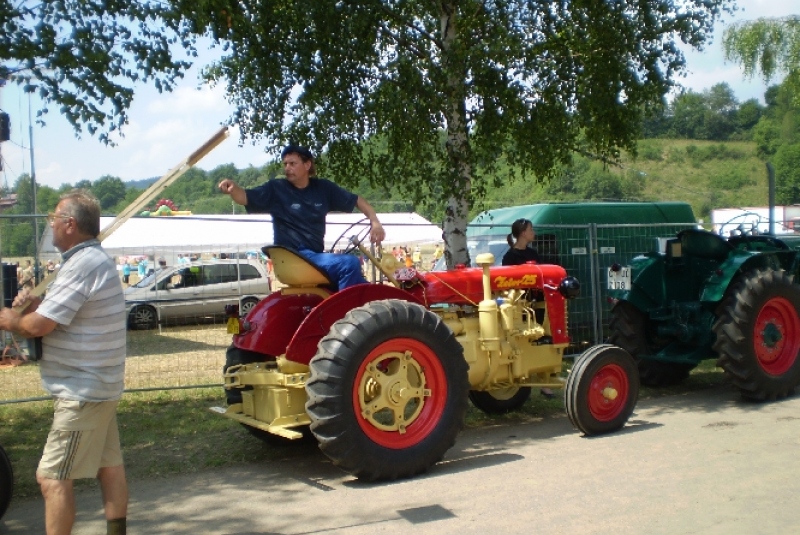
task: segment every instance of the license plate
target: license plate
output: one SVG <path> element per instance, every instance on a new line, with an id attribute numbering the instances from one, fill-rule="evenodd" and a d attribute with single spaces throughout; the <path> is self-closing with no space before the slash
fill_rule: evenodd
<path id="1" fill-rule="evenodd" d="M 229 317 L 227 323 L 227 334 L 239 334 L 240 330 L 239 319 L 235 317 Z"/>
<path id="2" fill-rule="evenodd" d="M 631 286 L 631 275 L 629 267 L 622 267 L 617 272 L 608 267 L 608 290 L 628 290 Z"/>

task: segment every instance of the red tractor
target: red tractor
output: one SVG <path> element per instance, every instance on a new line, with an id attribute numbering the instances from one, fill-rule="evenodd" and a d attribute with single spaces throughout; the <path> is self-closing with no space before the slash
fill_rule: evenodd
<path id="1" fill-rule="evenodd" d="M 462 429 L 469 400 L 486 413 L 503 413 L 519 408 L 529 398 L 532 388 L 565 388 L 565 406 L 571 422 L 587 435 L 619 430 L 630 417 L 638 397 L 639 379 L 635 361 L 622 349 L 609 345 L 594 346 L 577 359 L 565 383 L 561 378 L 563 354 L 569 343 L 567 328 L 567 299 L 577 296 L 579 285 L 561 266 L 530 264 L 493 268 L 493 254 L 477 255 L 478 267 L 425 273 L 397 266 L 393 257 L 374 258 L 355 238 L 350 249 L 359 248 L 390 282 L 358 285 L 335 292 L 324 272 L 290 249 L 269 245 L 262 250 L 271 258 L 276 278 L 286 286 L 263 300 L 242 319 L 234 311 L 228 323 L 236 333 L 227 354 L 224 377 L 228 408 L 212 407 L 213 411 L 244 424 L 253 435 L 265 440 L 299 439 L 310 432 L 333 463 L 362 480 L 388 480 L 414 476 L 441 460 Z"/>

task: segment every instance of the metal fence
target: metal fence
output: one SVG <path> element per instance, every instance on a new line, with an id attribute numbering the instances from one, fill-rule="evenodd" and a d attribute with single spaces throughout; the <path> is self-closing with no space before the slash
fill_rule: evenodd
<path id="1" fill-rule="evenodd" d="M 608 322 L 611 308 L 608 299 L 608 268 L 615 264 L 626 265 L 635 257 L 644 253 L 662 249 L 664 238 L 673 237 L 681 230 L 695 226 L 688 224 L 616 225 L 590 224 L 578 227 L 566 227 L 567 243 L 558 249 L 564 253 L 558 255 L 557 262 L 581 282 L 581 296 L 569 303 L 569 320 L 570 336 L 573 343 L 572 352 L 577 352 L 591 345 L 605 341 L 608 335 Z M 545 234 L 548 229 L 537 229 L 538 234 Z"/>
<path id="2" fill-rule="evenodd" d="M 609 310 L 607 299 L 607 270 L 613 263 L 626 264 L 637 255 L 654 250 L 658 239 L 674 236 L 678 231 L 691 226 L 685 224 L 633 225 L 556 225 L 536 228 L 538 245 L 543 260 L 560 264 L 581 282 L 581 297 L 569 302 L 569 325 L 573 354 L 606 339 Z M 230 335 L 226 334 L 225 319 L 219 315 L 201 314 L 200 321 L 194 316 L 150 330 L 132 330 L 128 332 L 127 345 L 128 355 L 125 384 L 127 391 L 181 388 L 220 384 L 226 349 L 230 343 Z M 43 398 L 45 394 L 39 383 L 38 367 L 34 361 L 19 365 L 0 366 L 0 404 Z M 9 363 L 19 351 L 26 353 L 26 341 L 13 338 L 9 333 L 4 333 L 4 362 Z M 429 266 L 435 244 L 423 246 L 422 266 Z M 126 252 L 128 257 L 152 256 L 148 250 Z M 3 258 L 3 262 L 32 259 L 30 255 Z M 209 258 L 216 253 L 202 250 L 202 257 Z M 129 282 L 136 283 L 135 269 Z M 41 259 L 44 270 L 47 259 Z M 29 219 L 20 224 L 30 224 Z"/>

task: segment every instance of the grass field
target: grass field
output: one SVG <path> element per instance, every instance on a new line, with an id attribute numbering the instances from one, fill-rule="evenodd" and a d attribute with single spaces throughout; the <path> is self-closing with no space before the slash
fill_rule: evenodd
<path id="1" fill-rule="evenodd" d="M 177 387 L 221 383 L 221 372 L 225 357 L 225 350 L 230 343 L 230 336 L 226 332 L 226 325 L 192 325 L 148 331 L 128 331 L 125 387 L 129 390 L 152 388 Z M 16 367 L 0 369 L 0 377 L 3 387 L 0 391 L 0 401 L 47 396 L 40 384 L 38 366 L 35 362 Z"/>
<path id="2" fill-rule="evenodd" d="M 291 456 L 305 456 L 313 444 L 289 442 L 284 446 L 268 445 L 254 438 L 241 426 L 232 421 L 213 414 L 206 409 L 211 406 L 225 404 L 221 387 L 182 390 L 128 393 L 124 395 L 119 408 L 118 416 L 127 472 L 130 480 L 159 478 L 248 462 L 279 458 L 291 460 Z M 15 499 L 39 495 L 34 474 L 51 421 L 52 403 L 48 401 L 0 405 L 0 442 L 11 458 L 16 477 Z M 524 422 L 533 425 L 545 418 L 564 415 L 564 408 L 561 394 L 549 399 L 535 393 L 520 411 L 502 416 L 489 416 L 471 407 L 468 411 L 466 425 L 472 427 Z M 689 379 L 681 384 L 667 389 L 643 389 L 640 398 L 649 398 L 703 389 L 724 382 L 723 374 L 709 360 L 693 371 Z M 78 482 L 78 488 L 96 485 L 95 481 L 86 480 Z"/>

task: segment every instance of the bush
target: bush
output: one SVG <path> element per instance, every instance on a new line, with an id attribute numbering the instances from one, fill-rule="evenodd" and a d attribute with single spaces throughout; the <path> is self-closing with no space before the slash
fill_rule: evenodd
<path id="1" fill-rule="evenodd" d="M 686 152 L 690 160 L 693 167 L 697 167 L 706 162 L 716 159 L 720 160 L 731 159 L 744 159 L 747 155 L 741 150 L 721 143 L 700 147 L 693 145 L 686 146 Z"/>
<path id="2" fill-rule="evenodd" d="M 776 181 L 777 197 L 779 202 L 785 204 L 792 204 L 800 202 L 800 143 L 781 145 L 776 152 L 774 159 Z"/>
<path id="3" fill-rule="evenodd" d="M 668 163 L 680 164 L 685 161 L 684 155 L 684 151 L 677 147 L 673 147 L 673 148 L 669 150 L 667 160 Z"/>
<path id="4" fill-rule="evenodd" d="M 663 150 L 661 143 L 652 141 L 640 143 L 638 153 L 640 158 L 651 161 L 661 161 Z"/>
<path id="5" fill-rule="evenodd" d="M 738 169 L 731 169 L 710 174 L 708 178 L 710 188 L 718 190 L 737 190 L 747 186 L 752 186 L 757 184 L 756 180 L 743 171 Z"/>

